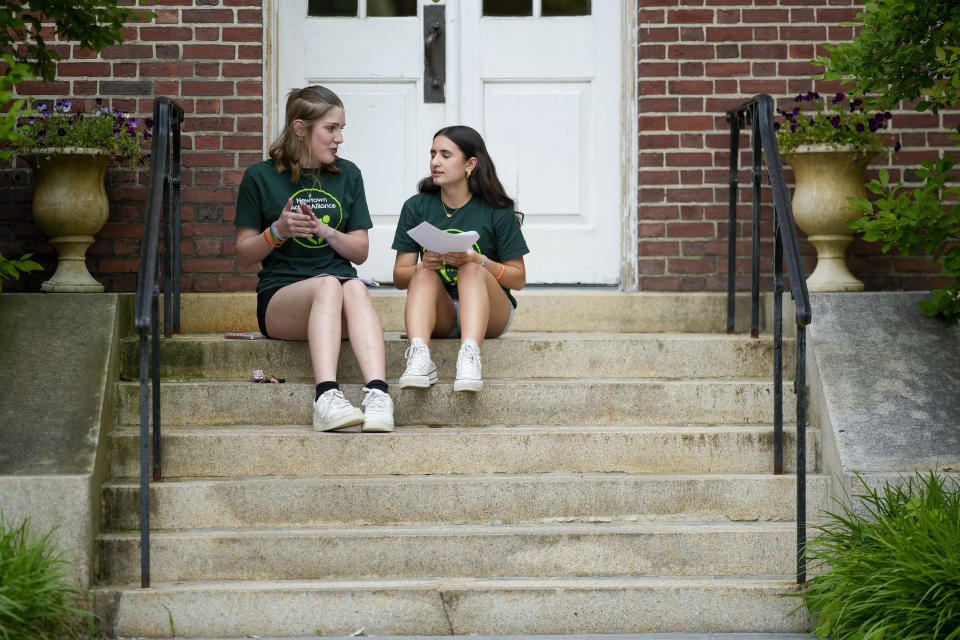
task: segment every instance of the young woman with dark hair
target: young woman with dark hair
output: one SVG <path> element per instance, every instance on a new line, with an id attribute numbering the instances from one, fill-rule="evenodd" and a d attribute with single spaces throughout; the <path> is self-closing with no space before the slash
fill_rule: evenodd
<path id="1" fill-rule="evenodd" d="M 426 388 L 438 381 L 438 373 L 429 351 L 430 338 L 459 338 L 461 345 L 458 355 L 454 391 L 479 392 L 483 385 L 479 348 L 484 338 L 498 337 L 507 330 L 513 318 L 517 302 L 509 291 L 524 288 L 526 280 L 523 256 L 529 252 L 520 229 L 523 215 L 515 211 L 513 200 L 506 194 L 481 136 L 472 128 L 460 125 L 443 128 L 435 134 L 430 152 L 430 175 L 419 182 L 418 193 L 404 203 L 393 243 L 397 253 L 393 274 L 395 287 L 408 290 L 405 309 L 405 323 L 409 341 L 406 369 L 399 380 L 400 388 Z M 473 247 L 464 252 L 440 254 L 424 250 L 406 232 L 424 221 L 448 232 L 475 231 L 480 235 Z"/>
<path id="2" fill-rule="evenodd" d="M 257 288 L 257 314 L 260 331 L 270 338 L 308 341 L 316 389 L 312 422 L 316 430 L 329 431 L 363 423 L 362 431 L 386 432 L 394 429 L 393 406 L 385 380 L 385 355 L 382 326 L 364 282 L 358 278 L 354 265 L 364 263 L 369 252 L 368 229 L 372 226 L 360 171 L 353 163 L 337 156 L 345 121 L 343 104 L 333 92 L 317 85 L 291 91 L 287 98 L 285 127 L 269 151 L 270 158 L 247 169 L 239 188 L 236 215 L 236 254 L 241 267 L 262 263 Z M 352 405 L 341 393 L 336 378 L 342 336 L 348 337 L 366 382 L 363 412 Z"/>

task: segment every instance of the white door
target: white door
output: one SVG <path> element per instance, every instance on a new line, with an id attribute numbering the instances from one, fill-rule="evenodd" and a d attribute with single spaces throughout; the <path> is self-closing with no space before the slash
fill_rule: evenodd
<path id="1" fill-rule="evenodd" d="M 525 258 L 529 283 L 618 283 L 621 264 L 621 154 L 621 100 L 622 4 L 613 0 L 277 0 L 277 82 L 279 106 L 270 133 L 278 132 L 286 93 L 291 88 L 320 83 L 336 91 L 344 102 L 347 122 L 341 154 L 362 168 L 373 224 L 369 262 L 359 268 L 362 275 L 381 281 L 391 281 L 394 253 L 390 248 L 400 206 L 428 171 L 428 153 L 434 131 L 448 124 L 468 124 L 482 133 L 505 188 L 526 216 L 522 231 L 532 252 Z M 438 6 L 443 8 L 446 69 L 442 103 L 425 101 L 425 15 L 434 16 Z"/>

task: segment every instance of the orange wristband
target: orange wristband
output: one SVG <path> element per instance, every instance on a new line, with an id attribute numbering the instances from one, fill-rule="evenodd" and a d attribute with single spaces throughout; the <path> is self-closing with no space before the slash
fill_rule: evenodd
<path id="1" fill-rule="evenodd" d="M 498 272 L 495 276 L 495 280 L 499 281 L 503 274 L 505 270 L 505 265 L 502 263 L 500 263 L 500 268 Z"/>
<path id="2" fill-rule="evenodd" d="M 264 238 L 269 245 L 274 248 L 278 248 L 282 245 L 276 243 L 271 239 L 270 234 L 270 228 L 268 227 L 263 234 Z"/>

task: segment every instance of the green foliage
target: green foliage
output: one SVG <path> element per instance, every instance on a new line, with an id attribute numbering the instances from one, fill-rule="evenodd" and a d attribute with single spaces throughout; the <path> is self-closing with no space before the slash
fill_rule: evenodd
<path id="1" fill-rule="evenodd" d="M 0 292 L 2 292 L 2 280 L 11 278 L 19 280 L 19 274 L 38 270 L 42 270 L 42 266 L 34 261 L 30 260 L 33 254 L 25 254 L 18 260 L 14 259 L 10 260 L 3 257 L 2 253 L 0 253 Z"/>
<path id="2" fill-rule="evenodd" d="M 828 514 L 826 523 L 815 527 L 820 533 L 806 545 L 812 569 L 823 569 L 797 596 L 818 619 L 814 632 L 817 637 L 850 640 L 960 640 L 960 481 L 931 472 L 926 474 L 917 473 L 903 485 L 886 484 L 882 491 L 868 489 L 866 494 L 854 496 L 863 509 L 841 504 L 841 512 Z"/>
<path id="3" fill-rule="evenodd" d="M 859 34 L 852 41 L 835 45 L 825 44 L 828 54 L 813 61 L 826 69 L 820 77 L 828 80 L 853 79 L 856 92 L 861 95 L 876 94 L 872 99 L 881 107 L 894 108 L 904 100 L 917 102 L 915 109 L 937 111 L 954 103 L 960 95 L 960 3 L 940 0 L 867 0 L 854 26 L 861 27 Z"/>
<path id="4" fill-rule="evenodd" d="M 0 140 L 7 140 L 12 137 L 17 124 L 19 112 L 24 103 L 23 99 L 14 100 L 14 88 L 20 81 L 34 78 L 29 69 L 29 65 L 19 62 L 9 53 L 5 53 L 0 56 L 8 71 L 0 79 L 0 106 L 12 103 L 8 111 L 0 113 Z M 5 149 L 0 149 L 0 160 L 8 160 L 11 154 Z"/>
<path id="5" fill-rule="evenodd" d="M 67 563 L 55 549 L 49 532 L 37 539 L 31 540 L 26 521 L 17 527 L 13 527 L 4 519 L 0 517 L 0 640 L 79 638 L 96 632 L 95 615 L 80 606 L 88 591 L 67 581 Z"/>
<path id="6" fill-rule="evenodd" d="M 134 165 L 143 161 L 147 155 L 140 150 L 139 122 L 128 114 L 100 106 L 87 115 L 71 111 L 72 103 L 68 100 L 58 100 L 52 109 L 44 103 L 39 103 L 33 108 L 23 112 L 9 147 L 15 155 L 29 155 L 45 149 L 71 147 L 82 147 L 99 149 L 110 155 L 118 162 Z M 148 117 L 144 122 L 143 139 L 149 139 L 152 122 Z M 102 101 L 98 98 L 96 103 L 100 105 Z"/>
<path id="7" fill-rule="evenodd" d="M 886 253 L 895 246 L 903 256 L 918 253 L 930 255 L 936 261 L 940 261 L 944 273 L 955 278 L 948 286 L 932 291 L 933 300 L 920 302 L 920 306 L 928 316 L 941 315 L 946 319 L 954 321 L 960 318 L 960 207 L 956 200 L 960 193 L 960 187 L 946 185 L 953 179 L 949 172 L 956 162 L 952 157 L 947 156 L 932 162 L 924 162 L 917 173 L 925 182 L 915 189 L 904 189 L 902 183 L 890 184 L 888 171 L 881 170 L 878 177 L 867 185 L 868 190 L 878 196 L 875 202 L 859 198 L 849 199 L 853 209 L 863 213 L 860 218 L 849 223 L 850 227 L 860 232 L 867 241 L 883 243 L 882 251 Z"/>
<path id="8" fill-rule="evenodd" d="M 0 51 L 16 50 L 20 61 L 28 65 L 33 75 L 50 82 L 55 79 L 56 61 L 61 59 L 57 51 L 49 48 L 42 34 L 44 23 L 52 23 L 60 39 L 75 41 L 81 48 L 97 52 L 110 45 L 120 44 L 124 41 L 122 31 L 125 23 L 140 16 L 147 17 L 155 14 L 139 12 L 127 7 L 118 7 L 118 0 L 31 0 L 27 3 L 20 0 L 0 0 Z"/>
<path id="9" fill-rule="evenodd" d="M 805 94 L 800 94 L 795 97 L 796 106 L 791 110 L 777 109 L 783 121 L 776 123 L 778 144 L 781 151 L 789 151 L 801 145 L 818 144 L 852 145 L 857 153 L 871 156 L 884 148 L 884 140 L 879 130 L 886 128 L 892 115 L 888 112 L 869 115 L 863 108 L 863 101 L 859 99 L 848 100 L 844 93 L 838 93 L 828 98 L 812 91 Z M 808 103 L 814 108 L 810 115 L 802 109 Z"/>

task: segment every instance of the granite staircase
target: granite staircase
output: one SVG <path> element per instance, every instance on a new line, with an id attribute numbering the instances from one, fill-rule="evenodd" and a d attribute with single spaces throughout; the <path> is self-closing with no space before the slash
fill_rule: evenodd
<path id="1" fill-rule="evenodd" d="M 513 330 L 482 345 L 485 387 L 479 395 L 451 393 L 457 343 L 435 340 L 432 350 L 442 378 L 432 390 L 392 390 L 398 427 L 393 434 L 361 434 L 358 428 L 323 434 L 310 429 L 313 389 L 306 343 L 224 340 L 224 331 L 254 330 L 253 296 L 197 296 L 184 300 L 184 333 L 163 342 L 163 482 L 151 485 L 152 589 L 139 589 L 139 392 L 136 342 L 124 343 L 114 429 L 109 437 L 109 480 L 104 484 L 96 595 L 106 634 L 121 637 L 206 637 L 345 635 L 404 635 L 678 631 L 796 632 L 810 628 L 806 614 L 790 614 L 799 601 L 780 596 L 795 589 L 795 427 L 785 426 L 785 476 L 773 476 L 772 339 L 724 334 L 725 298 L 714 294 L 621 294 L 610 290 L 522 290 Z M 385 325 L 390 382 L 403 369 L 402 292 L 377 290 L 373 293 Z M 817 430 L 808 429 L 808 513 L 826 502 L 827 482 L 817 471 Z M 345 344 L 340 369 L 346 395 L 359 404 L 361 382 L 354 358 Z M 284 384 L 252 384 L 253 368 L 287 379 Z M 796 415 L 790 381 L 784 383 L 785 417 Z M 793 371 L 793 344 L 785 347 L 785 375 Z"/>

